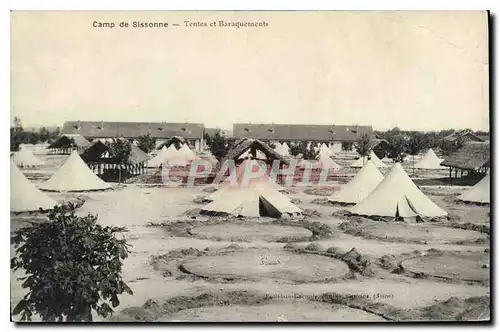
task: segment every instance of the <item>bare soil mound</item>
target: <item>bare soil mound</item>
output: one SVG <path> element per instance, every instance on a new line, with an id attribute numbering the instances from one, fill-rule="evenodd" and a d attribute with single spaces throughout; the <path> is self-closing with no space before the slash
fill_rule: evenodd
<path id="1" fill-rule="evenodd" d="M 163 184 L 162 175 L 160 170 L 158 169 L 154 169 L 156 170 L 150 170 L 144 174 L 136 176 L 130 178 L 125 181 L 126 184 Z"/>
<path id="2" fill-rule="evenodd" d="M 250 242 L 253 240 L 261 240 L 269 242 L 298 242 L 314 240 L 331 237 L 334 235 L 333 230 L 327 225 L 316 221 L 314 222 L 305 220 L 283 219 L 285 218 L 271 220 L 267 219 L 257 220 L 248 220 L 240 218 L 213 217 L 203 220 L 194 219 L 168 223 L 155 224 L 150 226 L 159 226 L 164 228 L 174 236 L 191 237 L 202 239 L 209 239 L 218 241 Z M 189 215 L 193 218 L 197 210 L 193 210 Z"/>
<path id="3" fill-rule="evenodd" d="M 452 297 L 446 301 L 438 302 L 432 305 L 413 309 L 400 309 L 369 298 L 358 296 L 348 296 L 336 293 L 325 293 L 313 296 L 297 297 L 293 294 L 283 294 L 277 297 L 246 290 L 227 291 L 204 293 L 197 296 L 178 296 L 162 301 L 149 299 L 140 307 L 131 307 L 123 310 L 112 317 L 111 321 L 131 322 L 204 321 L 208 322 L 217 321 L 225 322 L 248 321 L 272 321 L 276 322 L 295 321 L 405 321 L 473 321 L 490 319 L 490 297 L 486 296 L 463 299 Z"/>
<path id="4" fill-rule="evenodd" d="M 336 190 L 338 190 L 335 188 L 308 188 L 303 191 L 304 193 L 309 195 L 324 196 L 330 196 Z"/>
<path id="5" fill-rule="evenodd" d="M 356 236 L 360 236 L 365 238 L 391 242 L 415 243 L 422 244 L 455 244 L 478 243 L 484 243 L 488 241 L 488 235 L 475 231 L 456 228 L 443 227 L 435 224 L 421 223 L 382 222 L 377 222 L 363 219 L 361 220 L 351 220 L 340 225 L 340 228 L 347 233 Z"/>
<path id="6" fill-rule="evenodd" d="M 437 303 L 431 306 L 423 308 L 417 311 L 420 320 L 425 320 L 430 321 L 437 320 L 444 321 L 442 320 L 451 321 L 482 321 L 490 319 L 490 298 L 485 296 L 481 297 L 474 297 L 466 299 L 461 299 L 453 297 L 443 302 Z"/>
<path id="7" fill-rule="evenodd" d="M 315 282 L 330 281 L 344 277 L 350 272 L 349 268 L 344 262 L 329 257 L 311 254 L 303 254 L 287 251 L 274 251 L 259 249 L 249 249 L 241 251 L 231 252 L 222 255 L 212 256 L 205 256 L 188 259 L 182 262 L 181 269 L 188 273 L 207 278 L 220 278 L 228 280 L 239 279 L 258 281 L 265 279 L 270 279 L 285 280 L 289 282 Z"/>
<path id="8" fill-rule="evenodd" d="M 405 271 L 424 276 L 438 277 L 450 280 L 459 280 L 485 282 L 489 281 L 489 276 L 490 272 L 489 265 L 489 253 L 454 253 L 444 252 L 439 254 L 429 255 L 404 260 L 401 264 Z"/>
<path id="9" fill-rule="evenodd" d="M 205 321 L 220 322 L 312 322 L 316 321 L 331 322 L 337 321 L 348 322 L 375 321 L 386 321 L 379 316 L 345 306 L 333 304 L 328 304 L 303 300 L 284 300 L 268 304 L 249 306 L 234 305 L 228 306 L 220 306 L 183 310 L 169 317 L 167 316 L 162 317 L 157 321 L 188 321 L 201 322 Z"/>
<path id="10" fill-rule="evenodd" d="M 215 238 L 227 241 L 240 241 L 245 242 L 258 241 L 275 242 L 283 237 L 300 239 L 305 240 L 309 239 L 313 233 L 309 230 L 305 228 L 293 226 L 285 226 L 269 224 L 256 224 L 229 224 L 207 225 L 191 228 L 190 233 L 197 238 Z"/>
<path id="11" fill-rule="evenodd" d="M 319 301 L 330 303 L 337 303 L 378 315 L 390 321 L 466 321 L 489 320 L 490 316 L 490 296 L 474 297 L 466 299 L 460 299 L 452 297 L 446 301 L 438 302 L 432 305 L 408 310 L 400 309 L 384 303 L 373 301 L 364 297 L 352 296 L 347 296 L 336 293 L 324 293 L 319 296 Z"/>

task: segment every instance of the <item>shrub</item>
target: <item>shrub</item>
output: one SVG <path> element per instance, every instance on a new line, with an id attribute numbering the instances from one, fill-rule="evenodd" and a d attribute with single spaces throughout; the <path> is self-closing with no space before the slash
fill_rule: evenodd
<path id="1" fill-rule="evenodd" d="M 21 320 L 30 320 L 33 313 L 39 314 L 43 321 L 53 322 L 57 321 L 80 322 L 92 321 L 92 309 L 103 318 L 114 312 L 107 301 L 114 307 L 119 305 L 118 295 L 124 292 L 132 295 L 132 290 L 124 283 L 121 276 L 122 260 L 128 257 L 129 251 L 125 239 L 116 239 L 114 234 L 126 231 L 126 228 L 102 226 L 97 223 L 97 217 L 90 214 L 84 217 L 75 216 L 75 204 L 70 203 L 55 207 L 48 215 L 49 222 L 29 226 L 15 231 L 12 240 L 15 247 L 15 256 L 11 261 L 12 270 L 24 269 L 26 274 L 22 286 L 30 291 L 21 299 L 12 312 L 13 315 L 22 314 Z"/>

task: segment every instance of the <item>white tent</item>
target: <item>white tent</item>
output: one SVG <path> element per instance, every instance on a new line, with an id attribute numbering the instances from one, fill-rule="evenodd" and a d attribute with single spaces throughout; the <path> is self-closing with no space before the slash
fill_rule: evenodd
<path id="1" fill-rule="evenodd" d="M 223 182 L 219 190 L 205 199 L 213 201 L 201 209 L 201 213 L 217 213 L 228 214 L 237 216 L 252 217 L 267 216 L 278 217 L 284 213 L 296 214 L 302 211 L 296 206 L 284 195 L 278 191 L 279 185 L 269 181 L 269 176 L 266 174 L 258 178 L 253 178 L 247 182 L 244 178 L 251 172 L 258 170 L 255 166 L 260 167 L 255 160 L 247 160 L 242 163 L 236 171 L 236 177 L 237 183 Z"/>
<path id="2" fill-rule="evenodd" d="M 341 153 L 342 151 L 342 144 L 339 142 L 335 142 L 331 144 L 330 145 L 330 149 L 333 154 L 337 153 Z"/>
<path id="3" fill-rule="evenodd" d="M 277 142 L 276 141 L 274 151 L 283 156 L 287 156 L 289 155 L 289 151 L 286 149 L 285 148 L 280 142 Z"/>
<path id="4" fill-rule="evenodd" d="M 39 185 L 39 188 L 43 190 L 56 191 L 82 191 L 103 190 L 111 188 L 112 186 L 102 180 L 96 175 L 91 170 L 80 157 L 76 151 L 73 151 L 63 164 L 52 176 L 49 180 Z"/>
<path id="5" fill-rule="evenodd" d="M 283 194 L 275 190 L 268 188 L 233 188 L 225 191 L 215 200 L 205 206 L 201 210 L 202 213 L 226 214 L 245 217 L 254 217 L 265 216 L 278 217 L 285 213 L 294 214 L 298 214 L 302 211 L 296 206 Z"/>
<path id="6" fill-rule="evenodd" d="M 447 167 L 440 166 L 440 163 L 445 159 L 440 159 L 434 152 L 432 149 L 429 149 L 422 159 L 417 163 L 416 163 L 414 167 L 418 169 L 443 169 Z"/>
<path id="7" fill-rule="evenodd" d="M 339 165 L 333 160 L 330 157 L 320 156 L 319 160 L 316 164 L 316 166 L 317 168 L 328 169 L 338 170 L 342 168 L 340 165 Z"/>
<path id="8" fill-rule="evenodd" d="M 283 150 L 286 154 L 286 156 L 290 155 L 290 148 L 286 142 L 285 142 L 283 143 L 282 144 L 282 148 Z"/>
<path id="9" fill-rule="evenodd" d="M 32 212 L 40 210 L 38 209 L 47 210 L 52 209 L 57 203 L 56 201 L 41 191 L 31 182 L 27 179 L 11 160 L 10 181 L 11 190 L 10 197 L 10 211 L 15 213 L 26 212 Z"/>
<path id="10" fill-rule="evenodd" d="M 275 150 L 276 152 L 285 157 L 291 156 L 290 155 L 290 153 L 289 148 L 288 148 L 284 145 L 287 143 L 283 143 L 283 144 L 276 147 Z"/>
<path id="11" fill-rule="evenodd" d="M 192 151 L 186 143 L 184 143 L 178 151 L 180 155 L 184 157 L 188 162 L 198 159 L 197 155 Z"/>
<path id="12" fill-rule="evenodd" d="M 484 178 L 457 198 L 461 201 L 481 204 L 490 204 L 490 172 Z"/>
<path id="13" fill-rule="evenodd" d="M 329 198 L 329 201 L 337 203 L 352 204 L 357 204 L 369 195 L 380 183 L 385 178 L 378 169 L 370 159 L 354 177 L 338 191 L 334 192 Z"/>
<path id="14" fill-rule="evenodd" d="M 256 156 L 253 156 L 257 159 L 262 160 L 266 160 L 267 158 L 264 153 L 263 154 L 260 150 L 256 150 Z M 243 153 L 243 155 L 242 153 L 238 159 L 247 159 L 250 154 L 250 150 L 248 150 Z"/>
<path id="15" fill-rule="evenodd" d="M 12 160 L 16 165 L 22 168 L 25 167 L 38 167 L 46 164 L 45 163 L 45 162 L 41 160 L 37 157 L 25 147 L 21 147 L 20 150 L 13 153 Z"/>
<path id="16" fill-rule="evenodd" d="M 387 168 L 388 166 L 381 161 L 376 155 L 373 151 L 371 151 L 369 157 L 370 155 L 370 159 L 374 164 L 377 168 Z M 365 156 L 366 157 L 361 157 L 351 164 L 350 167 L 357 168 L 362 168 L 367 161 L 369 159 Z"/>
<path id="17" fill-rule="evenodd" d="M 188 163 L 183 154 L 181 154 L 175 147 L 173 143 L 167 148 L 164 146 L 156 156 L 147 162 L 147 167 L 154 168 L 159 167 L 167 164 L 171 161 L 175 160 L 175 166 L 184 166 Z"/>
<path id="18" fill-rule="evenodd" d="M 419 217 L 435 217 L 446 216 L 447 212 L 440 208 L 420 191 L 403 169 L 400 163 L 396 163 L 381 183 L 364 199 L 360 203 L 346 210 L 353 214 L 369 216 L 396 217 L 401 217 L 403 218 L 421 216 Z"/>
<path id="19" fill-rule="evenodd" d="M 334 156 L 333 152 L 327 147 L 325 143 L 322 143 L 320 147 L 319 148 L 319 155 L 323 157 L 329 157 Z"/>
<path id="20" fill-rule="evenodd" d="M 218 190 L 208 195 L 203 199 L 206 201 L 213 201 L 220 197 L 227 190 L 231 188 L 237 188 L 242 186 L 243 177 L 246 175 L 247 176 L 252 172 L 258 172 L 265 166 L 260 164 L 258 160 L 246 160 L 240 164 L 236 170 L 236 176 L 234 177 L 229 176 L 223 181 L 218 185 Z M 258 178 L 252 179 L 248 185 L 250 186 L 264 188 L 270 188 L 279 191 L 281 191 L 285 189 L 280 185 L 270 178 L 266 171 L 264 171 L 263 175 Z M 235 180 L 235 183 L 230 182 Z"/>

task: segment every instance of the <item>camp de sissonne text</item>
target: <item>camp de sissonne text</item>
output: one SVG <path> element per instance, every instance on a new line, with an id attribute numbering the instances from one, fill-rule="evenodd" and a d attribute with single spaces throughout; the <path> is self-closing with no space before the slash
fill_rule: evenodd
<path id="1" fill-rule="evenodd" d="M 234 27 L 238 28 L 255 27 L 267 27 L 269 26 L 268 22 L 262 21 L 255 22 L 241 21 L 226 21 L 222 20 L 214 21 L 190 21 L 186 20 L 179 24 L 172 24 L 175 26 L 182 26 L 190 28 L 203 27 Z M 122 22 L 118 24 L 114 22 L 107 22 L 93 21 L 92 23 L 93 27 L 100 28 L 130 27 L 135 28 L 167 28 L 171 25 L 167 22 L 136 21 L 128 22 Z"/>

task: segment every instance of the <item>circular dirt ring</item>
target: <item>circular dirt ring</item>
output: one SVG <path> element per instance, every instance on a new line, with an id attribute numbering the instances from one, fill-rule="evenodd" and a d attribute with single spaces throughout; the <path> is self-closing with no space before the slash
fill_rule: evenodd
<path id="1" fill-rule="evenodd" d="M 243 306 L 239 305 L 207 307 L 183 310 L 169 317 L 165 316 L 160 318 L 158 321 L 194 321 L 200 322 L 204 321 L 219 322 L 255 322 L 259 321 L 272 322 L 286 322 L 337 321 L 348 322 L 363 321 L 386 321 L 381 317 L 358 309 L 354 309 L 346 306 L 301 300 L 291 300 L 289 301 L 278 301 L 274 303 L 257 306 Z"/>
<path id="2" fill-rule="evenodd" d="M 192 228 L 190 232 L 195 236 L 207 238 L 216 238 L 231 241 L 260 241 L 273 242 L 282 238 L 288 238 L 307 239 L 313 235 L 311 231 L 305 228 L 293 226 L 286 226 L 263 224 L 217 224 L 215 225 L 206 225 Z"/>
<path id="3" fill-rule="evenodd" d="M 245 249 L 247 250 L 227 253 L 222 255 L 212 256 L 204 256 L 185 260 L 182 264 L 183 271 L 199 276 L 209 278 L 242 279 L 246 279 L 258 281 L 264 279 L 274 279 L 285 280 L 295 282 L 318 282 L 343 277 L 349 272 L 348 266 L 343 262 L 339 260 L 324 256 L 311 254 L 302 254 L 284 251 L 272 251 L 261 249 Z"/>
<path id="4" fill-rule="evenodd" d="M 428 244 L 435 243 L 439 244 L 446 243 L 470 243 L 479 240 L 487 240 L 487 235 L 481 233 L 476 231 L 468 230 L 425 224 L 413 224 L 391 223 L 366 223 L 366 225 L 360 225 L 361 229 L 367 234 L 379 239 L 396 239 L 400 241 L 409 241 L 422 242 L 426 241 Z"/>
<path id="5" fill-rule="evenodd" d="M 402 262 L 402 265 L 405 270 L 415 273 L 422 273 L 429 276 L 440 277 L 450 279 L 455 279 L 469 281 L 489 281 L 490 269 L 481 267 L 485 264 L 489 264 L 489 255 L 486 253 L 466 253 L 460 254 L 450 253 L 446 253 L 438 256 L 425 256 L 409 259 Z"/>

